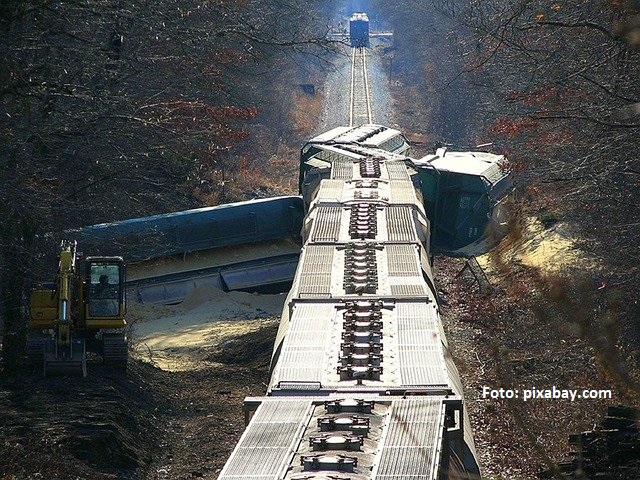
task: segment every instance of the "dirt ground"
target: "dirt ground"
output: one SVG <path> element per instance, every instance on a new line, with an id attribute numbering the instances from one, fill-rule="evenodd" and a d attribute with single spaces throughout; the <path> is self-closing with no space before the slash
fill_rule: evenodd
<path id="1" fill-rule="evenodd" d="M 232 339 L 270 328 L 281 314 L 286 294 L 263 295 L 240 292 L 232 292 L 226 293 L 212 287 L 201 287 L 190 292 L 180 304 L 168 306 L 148 305 L 134 303 L 129 306 L 127 319 L 131 324 L 133 343 L 132 347 L 136 356 L 166 371 L 187 371 L 219 366 L 217 362 L 210 358 L 210 350 L 215 346 L 223 344 Z"/>
<path id="2" fill-rule="evenodd" d="M 89 378 L 42 378 L 38 372 L 28 371 L 0 381 L 0 450 L 0 479 L 124 478 L 135 479 L 215 479 L 245 427 L 241 405 L 245 396 L 262 395 L 267 387 L 270 357 L 284 295 L 230 294 L 204 288 L 190 294 L 180 306 L 130 306 L 134 357 L 126 374 L 114 372 L 93 361 L 89 366 Z M 509 270 L 495 268 L 496 256 L 479 259 L 489 273 L 490 291 L 483 288 L 464 266 L 465 260 L 438 256 L 435 263 L 444 324 L 453 356 L 460 370 L 484 479 L 532 480 L 552 462 L 563 460 L 570 450 L 568 435 L 592 428 L 605 411 L 606 405 L 633 402 L 602 363 L 597 348 L 580 334 L 578 325 L 563 323 L 562 306 L 545 300 L 548 288 L 522 259 L 539 258 L 541 250 L 558 257 L 578 255 L 569 241 L 564 249 L 558 247 L 557 230 L 544 231 L 534 228 L 508 249 Z M 547 388 L 612 388 L 613 400 L 540 400 L 527 402 L 481 398 L 482 387 Z M 587 308 L 597 308 L 598 283 L 593 284 L 595 303 Z"/>
<path id="3" fill-rule="evenodd" d="M 0 376 L 0 479 L 215 479 L 245 427 L 241 405 L 244 397 L 265 393 L 271 352 L 284 297 L 201 290 L 193 293 L 181 305 L 164 307 L 129 305 L 129 319 L 132 324 L 132 359 L 127 374 L 116 373 L 92 362 L 89 366 L 90 375 L 87 379 L 42 378 L 39 372 L 28 370 L 12 377 Z M 465 268 L 465 259 L 438 257 L 434 263 L 443 320 L 452 354 L 460 371 L 484 479 L 532 480 L 552 463 L 564 459 L 571 450 L 568 435 L 593 428 L 611 403 L 637 405 L 638 399 L 628 392 L 623 372 L 613 370 L 605 334 L 607 326 L 585 320 L 602 318 L 602 313 L 616 298 L 597 274 L 597 261 L 582 258 L 562 224 L 546 230 L 532 220 L 521 239 L 500 246 L 493 254 L 477 259 L 488 275 L 489 288 L 482 286 Z M 589 388 L 613 390 L 612 400 L 539 400 L 530 402 L 482 399 L 482 386 L 493 388 Z"/>
<path id="4" fill-rule="evenodd" d="M 244 428 L 243 399 L 247 396 L 262 395 L 266 387 L 273 343 L 285 295 L 261 295 L 238 292 L 225 293 L 212 288 L 201 288 L 191 292 L 180 305 L 168 306 L 130 304 L 128 310 L 132 357 L 127 374 L 119 373 L 102 366 L 97 358 L 89 364 L 89 376 L 85 378 L 42 378 L 40 372 L 27 369 L 19 375 L 0 381 L 0 415 L 2 422 L 0 433 L 0 479 L 50 478 L 55 479 L 79 478 L 84 479 L 104 478 L 159 479 L 216 478 Z"/>
<path id="5" fill-rule="evenodd" d="M 439 257 L 435 261 L 443 321 L 452 354 L 461 374 L 483 476 L 490 479 L 534 479 L 557 463 L 571 458 L 569 453 L 576 449 L 569 445 L 569 435 L 593 429 L 606 413 L 607 406 L 623 404 L 638 407 L 638 397 L 631 391 L 632 373 L 618 371 L 622 361 L 615 345 L 606 344 L 607 326 L 600 323 L 616 292 L 609 292 L 599 275 L 598 262 L 583 255 L 577 247 L 567 226 L 560 224 L 547 229 L 530 217 L 515 238 L 505 238 L 495 250 L 477 259 L 487 276 L 477 279 L 465 265 L 466 259 Z M 531 400 L 482 398 L 484 386 L 494 389 L 586 389 L 611 389 L 612 399 L 539 399 Z M 640 479 L 640 465 L 629 476 L 605 476 L 601 478 Z"/>
<path id="6" fill-rule="evenodd" d="M 241 408 L 244 397 L 264 394 L 277 320 L 265 318 L 257 329 L 239 336 L 229 335 L 219 342 L 202 346 L 203 365 L 198 368 L 167 372 L 141 359 L 133 359 L 126 374 L 116 373 L 98 364 L 90 364 L 88 378 L 42 378 L 38 372 L 28 372 L 0 381 L 0 414 L 2 421 L 0 432 L 0 478 L 5 479 L 105 479 L 216 478 L 244 428 L 244 416 Z"/>

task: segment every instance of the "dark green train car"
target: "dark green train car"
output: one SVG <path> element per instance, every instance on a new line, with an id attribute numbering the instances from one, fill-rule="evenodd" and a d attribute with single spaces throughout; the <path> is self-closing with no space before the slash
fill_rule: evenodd
<path id="1" fill-rule="evenodd" d="M 509 170 L 508 163 L 504 156 L 481 152 L 449 152 L 444 147 L 414 163 L 419 175 L 426 211 L 432 223 L 432 246 L 448 252 L 454 252 L 486 239 L 494 233 L 506 220 L 503 201 L 514 186 Z"/>

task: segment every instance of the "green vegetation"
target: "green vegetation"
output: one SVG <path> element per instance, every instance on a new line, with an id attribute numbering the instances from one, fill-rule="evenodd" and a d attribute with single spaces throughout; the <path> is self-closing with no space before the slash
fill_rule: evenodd
<path id="1" fill-rule="evenodd" d="M 546 207 L 540 207 L 536 215 L 538 219 L 542 224 L 545 228 L 549 228 L 556 224 L 562 220 L 562 215 L 557 212 L 548 210 Z"/>

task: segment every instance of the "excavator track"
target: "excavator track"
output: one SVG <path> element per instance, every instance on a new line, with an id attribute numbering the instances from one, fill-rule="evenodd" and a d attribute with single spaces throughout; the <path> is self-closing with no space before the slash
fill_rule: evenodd
<path id="1" fill-rule="evenodd" d="M 103 360 L 106 365 L 110 365 L 126 369 L 128 358 L 128 344 L 126 335 L 122 333 L 103 333 Z"/>

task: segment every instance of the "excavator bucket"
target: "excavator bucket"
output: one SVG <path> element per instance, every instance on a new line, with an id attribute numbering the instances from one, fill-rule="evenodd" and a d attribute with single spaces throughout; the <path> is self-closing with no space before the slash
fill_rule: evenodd
<path id="1" fill-rule="evenodd" d="M 58 346 L 56 340 L 52 339 L 44 344 L 44 376 L 79 376 L 86 377 L 87 373 L 86 366 L 86 357 L 85 344 L 84 340 L 72 340 L 69 346 Z"/>

